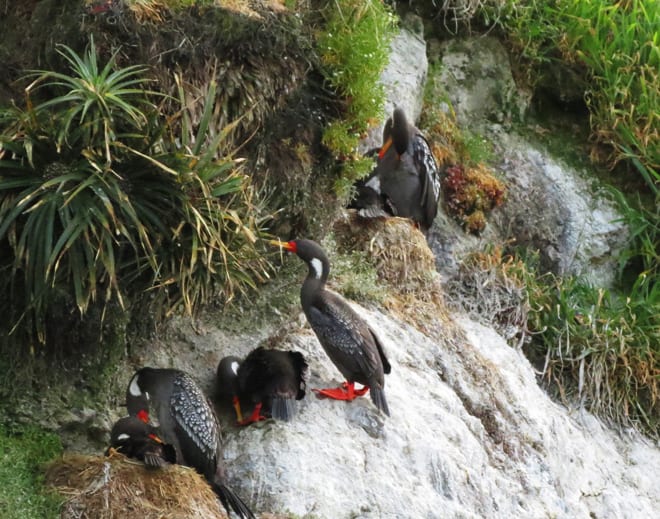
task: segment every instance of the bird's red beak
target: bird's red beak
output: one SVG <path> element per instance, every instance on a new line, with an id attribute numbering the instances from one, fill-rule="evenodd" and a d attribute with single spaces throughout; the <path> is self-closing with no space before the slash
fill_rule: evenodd
<path id="1" fill-rule="evenodd" d="M 393 141 L 391 137 L 389 137 L 385 143 L 383 145 L 380 150 L 378 154 L 378 159 L 382 159 L 391 146 Z"/>
<path id="2" fill-rule="evenodd" d="M 297 249 L 295 241 L 283 242 L 276 240 L 272 240 L 268 242 L 272 245 L 280 247 L 290 252 L 296 253 Z"/>

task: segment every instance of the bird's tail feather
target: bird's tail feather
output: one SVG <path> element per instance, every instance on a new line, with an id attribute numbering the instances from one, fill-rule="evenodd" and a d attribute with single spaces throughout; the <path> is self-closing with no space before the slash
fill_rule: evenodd
<path id="1" fill-rule="evenodd" d="M 273 418 L 285 421 L 292 421 L 296 411 L 295 404 L 293 399 L 281 396 L 276 396 L 272 397 L 271 414 Z"/>
<path id="2" fill-rule="evenodd" d="M 248 507 L 229 486 L 222 484 L 212 483 L 213 489 L 218 496 L 224 507 L 230 515 L 232 510 L 242 519 L 257 519 L 253 513 Z"/>
<path id="3" fill-rule="evenodd" d="M 370 395 L 372 400 L 376 407 L 384 412 L 388 416 L 390 416 L 389 408 L 387 402 L 383 388 L 372 386 L 370 388 Z"/>

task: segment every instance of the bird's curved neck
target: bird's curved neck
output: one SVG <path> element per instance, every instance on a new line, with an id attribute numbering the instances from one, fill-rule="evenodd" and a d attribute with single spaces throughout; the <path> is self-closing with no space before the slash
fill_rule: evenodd
<path id="1" fill-rule="evenodd" d="M 330 269 L 328 260 L 324 258 L 314 258 L 307 262 L 308 266 L 308 274 L 303 283 L 301 290 L 301 297 L 305 299 L 311 298 L 324 290 L 326 284 Z"/>
<path id="2" fill-rule="evenodd" d="M 391 133 L 393 144 L 399 155 L 405 153 L 408 148 L 411 136 L 410 128 L 406 120 L 401 121 L 395 121 L 395 124 L 392 129 Z"/>

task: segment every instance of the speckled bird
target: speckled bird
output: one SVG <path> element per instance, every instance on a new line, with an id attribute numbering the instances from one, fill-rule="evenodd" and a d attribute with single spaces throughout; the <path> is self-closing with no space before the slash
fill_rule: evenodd
<path id="1" fill-rule="evenodd" d="M 358 214 L 364 217 L 374 217 L 390 215 L 413 219 L 424 232 L 430 228 L 437 213 L 440 190 L 440 176 L 438 167 L 428 142 L 418 128 L 409 123 L 403 110 L 397 107 L 386 123 L 383 134 L 383 143 L 377 154 L 377 165 L 367 178 L 356 183 L 357 194 L 348 206 L 358 210 Z"/>
<path id="2" fill-rule="evenodd" d="M 326 289 L 326 284 L 330 269 L 328 258 L 319 244 L 311 240 L 295 240 L 287 242 L 273 241 L 271 243 L 295 254 L 308 264 L 308 274 L 301 287 L 301 303 L 307 319 L 326 353 L 347 381 L 339 388 L 315 390 L 318 394 L 332 398 L 349 401 L 370 391 L 371 398 L 376 407 L 388 415 L 390 414 L 384 391 L 384 374 L 390 374 L 391 367 L 387 359 L 381 342 L 369 325 L 355 312 L 343 297 Z M 365 387 L 358 390 L 354 386 L 355 381 Z"/>
<path id="3" fill-rule="evenodd" d="M 192 467 L 205 476 L 229 513 L 232 508 L 239 517 L 254 519 L 254 515 L 244 503 L 227 484 L 224 465 L 222 461 L 221 430 L 215 413 L 203 392 L 191 377 L 185 372 L 174 369 L 158 369 L 146 367 L 136 372 L 129 382 L 126 394 L 126 402 L 129 415 L 134 416 L 145 422 L 157 426 L 163 441 L 173 446 L 176 451 L 176 463 Z"/>
<path id="4" fill-rule="evenodd" d="M 231 399 L 240 425 L 247 425 L 270 417 L 285 421 L 291 421 L 296 413 L 295 401 L 304 398 L 306 386 L 305 378 L 308 366 L 301 352 L 287 351 L 257 347 L 249 353 L 244 360 L 234 356 L 225 357 L 219 362 L 216 379 L 218 396 L 223 399 Z M 244 418 L 242 409 L 248 406 L 253 411 L 249 417 Z"/>
<path id="5" fill-rule="evenodd" d="M 157 429 L 151 425 L 133 416 L 128 416 L 120 419 L 114 424 L 111 432 L 110 447 L 130 458 L 141 460 L 148 468 L 160 468 L 168 464 L 176 462 L 176 454 L 173 446 L 165 443 L 158 435 Z"/>

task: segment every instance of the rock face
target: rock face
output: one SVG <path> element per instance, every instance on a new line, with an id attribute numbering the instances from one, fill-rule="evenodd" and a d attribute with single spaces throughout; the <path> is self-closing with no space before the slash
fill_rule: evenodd
<path id="1" fill-rule="evenodd" d="M 509 130 L 511 122 L 524 120 L 529 103 L 529 94 L 518 88 L 513 79 L 507 53 L 497 40 L 488 37 L 449 41 L 434 48 L 442 65 L 441 77 L 461 126 L 483 135 L 493 144 L 496 160 L 495 169 L 506 181 L 508 190 L 506 203 L 494 212 L 487 230 L 480 238 L 468 237 L 444 214 L 438 216 L 429 237 L 429 242 L 437 257 L 439 270 L 451 275 L 461 257 L 467 252 L 480 249 L 486 243 L 514 241 L 519 245 L 539 250 L 543 268 L 561 275 L 582 275 L 598 286 L 612 285 L 618 267 L 616 257 L 626 243 L 628 231 L 617 209 L 604 192 L 585 179 L 584 173 L 550 156 L 546 150 Z"/>
<path id="2" fill-rule="evenodd" d="M 474 38 L 450 40 L 440 46 L 437 50 L 441 55 L 441 81 L 447 91 L 459 124 L 464 127 L 473 127 L 476 121 L 484 120 L 501 123 L 523 120 L 529 104 L 530 96 L 518 88 L 513 78 L 507 52 L 499 41 L 491 37 L 476 37 Z"/>
<path id="3" fill-rule="evenodd" d="M 421 34 L 405 28 L 391 42 L 391 51 L 389 63 L 381 75 L 381 82 L 384 86 L 385 94 L 384 110 L 385 118 L 375 127 L 370 129 L 367 138 L 361 143 L 360 151 L 364 152 L 371 148 L 378 147 L 382 144 L 382 134 L 385 121 L 392 113 L 395 106 L 403 108 L 411 121 L 417 120 L 422 110 L 424 85 L 427 77 L 428 63 L 426 55 L 426 45 Z"/>
<path id="4" fill-rule="evenodd" d="M 440 60 L 442 66 L 441 79 L 462 128 L 478 132 L 492 143 L 497 159 L 494 170 L 508 183 L 507 202 L 495 211 L 485 232 L 478 238 L 466 235 L 441 208 L 428 235 L 430 245 L 436 256 L 438 270 L 447 276 L 453 274 L 462 256 L 474 250 L 481 250 L 485 244 L 511 242 L 539 251 L 543 268 L 561 275 L 583 275 L 597 286 L 611 286 L 618 268 L 616 258 L 628 239 L 628 230 L 614 204 L 601 189 L 592 187 L 584 173 L 552 157 L 547 151 L 509 130 L 512 123 L 524 120 L 529 106 L 530 94 L 517 87 L 512 74 L 508 54 L 500 42 L 492 37 L 476 37 L 463 40 L 454 40 L 431 46 L 432 58 Z M 385 108 L 386 118 L 394 106 L 400 104 L 415 121 L 421 112 L 425 81 L 428 69 L 425 42 L 415 33 L 404 28 L 392 43 L 390 62 L 381 78 L 386 93 Z M 371 130 L 361 146 L 362 152 L 380 145 L 384 120 L 379 126 Z"/>
<path id="5" fill-rule="evenodd" d="M 554 403 L 537 385 L 533 368 L 519 351 L 512 349 L 493 330 L 461 317 L 456 319 L 457 329 L 429 336 L 380 312 L 352 305 L 380 335 L 393 368 L 384 385 L 392 415 L 389 419 L 378 412 L 367 395 L 351 403 L 317 399 L 310 391 L 300 403 L 297 417 L 290 423 L 268 421 L 240 429 L 233 427 L 231 413 L 220 414 L 225 426 L 225 457 L 232 486 L 256 511 L 290 513 L 298 517 L 330 518 L 511 517 L 565 518 L 592 517 L 652 518 L 660 506 L 660 451 L 635 436 L 621 437 L 588 414 L 572 413 Z M 192 371 L 210 390 L 216 360 L 228 353 L 246 354 L 259 339 L 233 336 L 211 326 L 201 333 L 188 332 L 169 342 L 170 352 L 183 352 L 174 365 Z M 324 353 L 315 337 L 300 314 L 282 330 L 271 330 L 265 342 L 304 353 L 310 365 L 309 387 L 326 387 L 341 383 L 341 376 Z"/>

